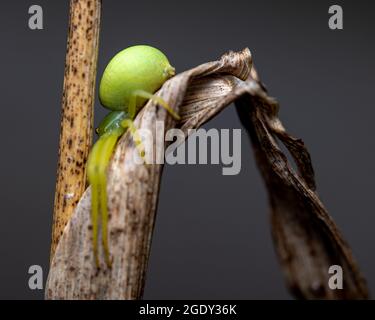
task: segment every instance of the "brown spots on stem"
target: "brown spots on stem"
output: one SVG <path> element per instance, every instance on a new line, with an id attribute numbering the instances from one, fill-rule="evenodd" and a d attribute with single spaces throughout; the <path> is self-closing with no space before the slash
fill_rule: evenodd
<path id="1" fill-rule="evenodd" d="M 72 147 L 73 142 L 72 138 L 69 138 L 67 141 L 68 148 L 71 149 Z M 69 163 L 71 162 L 71 158 L 69 158 L 67 159 Z"/>

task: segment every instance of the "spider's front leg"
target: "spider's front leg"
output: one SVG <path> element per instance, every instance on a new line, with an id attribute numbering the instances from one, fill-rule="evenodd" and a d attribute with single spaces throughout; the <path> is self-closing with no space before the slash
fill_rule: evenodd
<path id="1" fill-rule="evenodd" d="M 150 100 L 156 103 L 164 108 L 174 119 L 178 121 L 181 119 L 179 115 L 173 110 L 165 100 L 160 97 L 156 95 L 143 90 L 135 90 L 130 96 L 128 106 L 129 117 L 132 119 L 135 117 L 136 113 L 136 106 L 137 98 L 141 98 Z"/>
<path id="2" fill-rule="evenodd" d="M 126 112 L 111 112 L 102 122 L 97 130 L 99 138 L 93 147 L 88 158 L 87 171 L 87 176 L 92 189 L 91 190 L 92 206 L 91 210 L 92 232 L 92 239 L 95 262 L 98 267 L 99 265 L 98 250 L 98 237 L 99 227 L 101 227 L 102 243 L 106 262 L 109 267 L 111 266 L 111 262 L 108 243 L 108 230 L 107 226 L 108 222 L 107 193 L 107 178 L 106 174 L 108 165 L 115 146 L 120 136 L 124 133 L 124 129 L 120 124 L 122 120 L 126 117 Z"/>
<path id="3" fill-rule="evenodd" d="M 153 101 L 164 108 L 172 117 L 178 121 L 180 120 L 180 116 L 173 110 L 165 100 L 158 96 L 143 90 L 135 90 L 130 96 L 128 103 L 128 111 L 129 117 L 123 120 L 121 124 L 125 130 L 129 129 L 136 147 L 137 147 L 141 157 L 144 159 L 145 153 L 143 144 L 141 139 L 134 124 L 133 120 L 135 117 L 137 110 L 137 98 L 141 98 L 146 99 Z"/>
<path id="4" fill-rule="evenodd" d="M 178 121 L 182 118 L 173 110 L 165 100 L 158 96 L 143 90 L 135 90 L 130 96 L 128 103 L 128 110 L 129 118 L 124 119 L 121 123 L 124 129 L 129 129 L 132 136 L 135 144 L 139 151 L 141 157 L 144 158 L 145 154 L 144 147 L 141 140 L 140 136 L 138 135 L 136 127 L 134 125 L 133 118 L 134 120 L 137 110 L 137 98 L 141 98 L 146 99 L 153 101 L 164 108 L 174 119 Z"/>

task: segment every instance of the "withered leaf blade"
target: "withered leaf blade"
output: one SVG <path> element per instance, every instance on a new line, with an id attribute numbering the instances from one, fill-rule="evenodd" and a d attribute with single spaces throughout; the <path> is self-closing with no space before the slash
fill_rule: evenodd
<path id="1" fill-rule="evenodd" d="M 271 221 L 272 233 L 275 247 L 290 290 L 297 298 L 312 299 L 365 299 L 369 296 L 367 286 L 350 249 L 316 193 L 314 177 L 310 156 L 301 139 L 294 138 L 285 131 L 276 113 L 267 111 L 272 110 L 272 106 L 267 107 L 267 101 L 254 95 L 246 94 L 236 101 L 237 110 L 241 120 L 248 132 L 252 143 L 257 163 L 266 184 L 271 208 Z M 329 285 L 329 278 L 333 275 L 328 272 L 331 266 L 340 266 L 343 271 L 343 289 L 332 290 Z M 285 144 L 297 165 L 299 172 L 295 172 L 288 162 L 287 158 L 276 143 L 276 137 Z M 248 82 L 257 81 L 250 76 Z"/>
<path id="2" fill-rule="evenodd" d="M 163 121 L 166 130 L 176 127 L 182 129 L 187 137 L 190 129 L 198 128 L 209 120 L 231 103 L 237 100 L 241 118 L 249 132 L 253 142 L 259 166 L 263 173 L 270 195 L 271 205 L 273 209 L 273 225 L 275 244 L 290 285 L 299 297 L 310 298 L 366 297 L 366 289 L 356 265 L 348 248 L 313 190 L 314 184 L 313 171 L 308 153 L 300 140 L 291 137 L 285 133 L 277 116 L 278 103 L 268 96 L 260 82 L 256 78 L 249 49 L 238 52 L 229 52 L 217 61 L 206 63 L 177 75 L 165 83 L 158 93 L 176 111 L 183 117 L 178 125 L 164 110 L 157 107 L 150 100 L 136 117 L 135 124 L 137 128 L 155 131 L 156 121 Z M 108 171 L 109 243 L 114 265 L 109 270 L 102 259 L 100 269 L 96 269 L 92 252 L 90 225 L 91 190 L 88 188 L 79 203 L 61 238 L 51 265 L 46 288 L 46 299 L 141 299 L 143 292 L 157 205 L 163 164 L 141 165 L 134 162 L 137 151 L 130 136 L 127 132 L 119 141 Z M 327 285 L 327 275 L 322 271 L 330 262 L 337 262 L 343 264 L 346 289 L 344 295 L 334 291 L 321 294 L 318 284 Z M 288 145 L 301 171 L 299 176 L 288 167 L 286 158 L 276 146 L 273 136 L 277 136 Z M 165 150 L 166 143 L 154 134 L 152 144 L 156 154 Z M 310 269 L 298 272 L 297 267 L 304 267 L 306 258 Z M 271 160 L 280 161 L 280 166 L 275 168 L 269 165 Z M 297 208 L 303 203 L 301 216 Z M 284 234 L 293 241 L 284 241 Z M 268 187 L 276 184 L 275 189 Z"/>

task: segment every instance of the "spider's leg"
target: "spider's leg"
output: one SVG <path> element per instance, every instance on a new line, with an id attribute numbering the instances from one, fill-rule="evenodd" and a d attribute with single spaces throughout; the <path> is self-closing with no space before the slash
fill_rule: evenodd
<path id="1" fill-rule="evenodd" d="M 99 138 L 104 140 L 100 156 L 100 169 L 98 170 L 99 190 L 99 206 L 101 213 L 101 220 L 102 242 L 107 266 L 111 267 L 111 262 L 108 241 L 108 217 L 107 194 L 107 178 L 106 174 L 108 165 L 115 146 L 119 137 L 117 134 L 110 133 Z"/>
<path id="2" fill-rule="evenodd" d="M 137 148 L 141 157 L 144 158 L 145 154 L 145 152 L 141 137 L 139 135 L 137 129 L 134 124 L 133 120 L 129 119 L 131 118 L 127 118 L 123 120 L 121 124 L 124 129 L 129 129 L 130 133 Z"/>
<path id="3" fill-rule="evenodd" d="M 106 170 L 115 145 L 120 135 L 116 132 L 108 132 L 100 137 L 92 149 L 88 159 L 87 172 L 88 180 L 92 187 L 92 203 L 91 214 L 93 238 L 93 248 L 96 265 L 99 266 L 98 249 L 98 234 L 99 226 L 101 223 L 102 239 L 107 265 L 110 266 L 109 256 L 107 223 L 108 219 L 106 177 Z M 99 213 L 101 218 L 99 221 Z"/>
<path id="4" fill-rule="evenodd" d="M 137 110 L 136 105 L 137 97 L 151 100 L 155 102 L 160 105 L 177 120 L 181 119 L 179 115 L 169 106 L 167 102 L 160 97 L 143 90 L 135 90 L 130 96 L 128 103 L 128 107 L 127 109 L 129 117 L 123 120 L 122 120 L 121 124 L 124 129 L 129 129 L 132 136 L 135 144 L 138 149 L 140 154 L 143 159 L 145 155 L 144 147 L 142 141 L 137 132 L 137 130 L 132 120 L 135 116 Z"/>
<path id="5" fill-rule="evenodd" d="M 94 258 L 97 266 L 99 266 L 98 251 L 98 230 L 99 200 L 99 177 L 100 157 L 103 141 L 101 138 L 95 144 L 92 149 L 89 156 L 87 166 L 87 175 L 89 182 L 91 185 L 91 212 L 92 234 L 92 242 L 94 254 Z"/>
<path id="6" fill-rule="evenodd" d="M 135 112 L 136 100 L 136 97 L 139 97 L 151 100 L 163 107 L 174 119 L 178 121 L 181 119 L 179 115 L 173 110 L 165 100 L 158 96 L 143 90 L 135 90 L 131 96 L 135 98 L 131 98 L 129 102 L 129 111 L 131 112 Z M 129 114 L 132 115 L 132 113 Z"/>

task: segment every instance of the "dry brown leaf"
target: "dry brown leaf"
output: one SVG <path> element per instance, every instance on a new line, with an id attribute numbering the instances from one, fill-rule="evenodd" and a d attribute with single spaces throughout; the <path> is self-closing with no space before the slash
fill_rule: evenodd
<path id="1" fill-rule="evenodd" d="M 286 133 L 277 116 L 278 104 L 274 99 L 269 97 L 259 80 L 252 64 L 250 51 L 245 49 L 241 52 L 225 54 L 220 60 L 207 63 L 177 75 L 165 83 L 157 94 L 169 103 L 183 118 L 178 125 L 164 110 L 157 107 L 150 100 L 136 117 L 135 124 L 138 128 L 145 128 L 154 132 L 156 120 L 165 122 L 165 131 L 174 127 L 181 128 L 188 136 L 188 130 L 200 127 L 231 103 L 236 101 L 237 109 L 252 141 L 258 164 L 268 188 L 272 211 L 272 223 L 275 246 L 292 292 L 302 298 L 367 298 L 367 288 L 349 249 L 315 192 L 314 177 L 309 155 L 301 140 L 292 137 Z M 51 267 L 47 282 L 46 299 L 138 299 L 142 298 L 158 199 L 159 187 L 163 165 L 140 165 L 133 163 L 137 151 L 129 134 L 125 134 L 119 142 L 108 171 L 109 233 L 110 250 L 113 258 L 112 269 L 108 269 L 102 260 L 100 270 L 95 267 L 92 248 L 90 212 L 91 192 L 88 188 L 79 203 L 59 242 Z M 333 264 L 340 264 L 344 269 L 344 290 L 328 290 L 328 267 Z M 295 174 L 276 142 L 276 137 L 286 145 L 295 159 L 300 172 Z M 164 140 L 153 139 L 153 147 L 160 151 L 166 147 Z"/>

